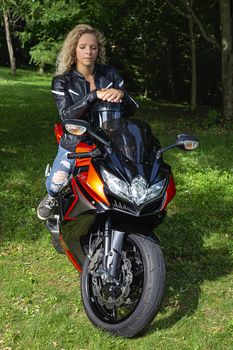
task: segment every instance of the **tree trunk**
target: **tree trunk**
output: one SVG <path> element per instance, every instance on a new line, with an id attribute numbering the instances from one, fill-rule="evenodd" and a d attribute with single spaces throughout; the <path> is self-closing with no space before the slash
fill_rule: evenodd
<path id="1" fill-rule="evenodd" d="M 11 71 L 14 75 L 16 72 L 16 67 L 14 54 L 12 42 L 10 33 L 9 24 L 9 20 L 8 15 L 5 11 L 3 14 L 4 20 L 5 30 L 6 34 L 6 38 L 8 50 L 10 61 Z"/>
<path id="2" fill-rule="evenodd" d="M 44 73 L 44 66 L 45 65 L 41 64 L 39 66 L 39 74 L 43 75 Z"/>
<path id="3" fill-rule="evenodd" d="M 220 14 L 222 37 L 222 90 L 223 110 L 223 114 L 224 118 L 229 119 L 233 119 L 233 49 L 233 45 L 232 22 L 231 5 L 230 0 L 219 0 L 220 6 Z"/>
<path id="4" fill-rule="evenodd" d="M 168 78 L 168 83 L 170 87 L 171 94 L 172 100 L 173 102 L 177 102 L 177 95 L 175 85 L 174 73 L 173 68 L 171 53 L 170 47 L 168 43 L 167 42 L 166 49 L 167 64 Z"/>
<path id="5" fill-rule="evenodd" d="M 149 83 L 148 68 L 147 57 L 147 53 L 146 40 L 144 43 L 144 98 L 148 98 L 148 94 L 149 94 L 148 90 L 150 89 L 148 89 Z"/>
<path id="6" fill-rule="evenodd" d="M 191 52 L 192 70 L 191 89 L 191 111 L 193 112 L 196 110 L 197 106 L 197 78 L 196 59 L 196 46 L 195 35 L 193 25 L 193 19 L 190 15 L 189 20 L 189 28 L 190 34 L 191 48 Z"/>

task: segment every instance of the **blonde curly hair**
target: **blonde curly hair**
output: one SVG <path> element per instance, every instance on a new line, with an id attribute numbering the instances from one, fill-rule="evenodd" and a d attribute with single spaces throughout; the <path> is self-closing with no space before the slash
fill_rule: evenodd
<path id="1" fill-rule="evenodd" d="M 95 35 L 97 39 L 98 45 L 98 54 L 97 61 L 101 63 L 105 63 L 105 39 L 102 33 L 95 28 L 89 25 L 85 24 L 79 24 L 72 29 L 68 34 L 58 55 L 56 63 L 56 70 L 55 75 L 62 74 L 69 71 L 74 63 L 76 62 L 76 50 L 77 44 L 81 36 L 86 33 Z"/>

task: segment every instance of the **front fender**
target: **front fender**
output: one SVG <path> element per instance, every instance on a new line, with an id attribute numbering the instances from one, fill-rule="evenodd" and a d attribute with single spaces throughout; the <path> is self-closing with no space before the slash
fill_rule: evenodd
<path id="1" fill-rule="evenodd" d="M 157 244 L 160 244 L 160 241 L 158 237 L 155 233 L 152 232 L 148 234 L 147 232 L 147 234 L 136 232 L 132 232 L 135 234 L 142 237 L 147 240 L 148 240 Z"/>

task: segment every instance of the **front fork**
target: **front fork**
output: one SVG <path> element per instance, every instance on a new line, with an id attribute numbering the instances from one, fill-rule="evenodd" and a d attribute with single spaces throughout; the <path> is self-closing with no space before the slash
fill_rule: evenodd
<path id="1" fill-rule="evenodd" d="M 111 228 L 111 223 L 109 219 L 107 219 L 105 223 L 104 234 L 104 249 L 103 264 L 103 268 L 107 273 L 107 274 L 113 278 L 118 279 L 119 275 L 119 270 L 122 253 L 122 249 L 124 237 L 125 233 L 123 232 L 118 231 Z"/>

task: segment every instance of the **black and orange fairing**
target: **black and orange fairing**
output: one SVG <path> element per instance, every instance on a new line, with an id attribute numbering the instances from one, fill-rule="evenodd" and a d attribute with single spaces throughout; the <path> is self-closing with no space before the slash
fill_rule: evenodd
<path id="1" fill-rule="evenodd" d="M 82 214 L 83 213 L 90 211 L 95 211 L 96 209 L 92 202 L 93 202 L 93 196 L 87 196 L 84 192 L 80 185 L 79 180 L 83 178 L 83 173 L 75 178 L 72 178 L 71 181 L 72 192 L 68 192 L 63 194 L 62 202 L 64 203 L 62 216 L 62 220 L 67 221 L 73 221 L 78 220 L 78 216 Z"/>
<path id="2" fill-rule="evenodd" d="M 54 126 L 54 131 L 57 142 L 60 143 L 61 138 L 63 134 L 63 132 L 62 125 L 60 123 L 56 123 Z"/>
<path id="3" fill-rule="evenodd" d="M 88 145 L 88 144 L 83 142 L 79 142 L 75 150 L 77 154 L 78 153 L 82 153 L 89 152 L 95 149 L 96 149 L 96 145 Z M 91 158 L 90 157 L 86 157 L 88 158 L 76 159 L 76 166 L 79 167 L 85 166 L 89 166 L 90 162 L 91 162 Z"/>
<path id="4" fill-rule="evenodd" d="M 77 220 L 78 215 L 80 215 L 83 211 L 87 210 L 93 210 L 97 209 L 98 212 L 101 211 L 101 202 L 105 205 L 110 206 L 109 202 L 104 192 L 104 185 L 102 180 L 96 171 L 94 167 L 91 162 L 91 157 L 76 159 L 76 166 L 79 170 L 79 174 L 72 178 L 70 182 L 69 191 L 67 192 L 64 191 L 63 198 L 61 201 L 63 204 L 61 215 L 62 220 L 67 221 L 73 220 Z M 84 153 L 89 152 L 95 149 L 97 145 L 89 145 L 83 142 L 79 142 L 76 148 L 76 153 Z"/>
<path id="5" fill-rule="evenodd" d="M 65 252 L 68 258 L 79 273 L 82 273 L 82 267 L 77 261 L 71 251 L 65 248 Z"/>
<path id="6" fill-rule="evenodd" d="M 85 178 L 81 173 L 79 176 L 80 183 L 96 202 L 101 202 L 108 206 L 110 206 L 110 204 L 104 192 L 104 184 L 102 180 L 95 169 L 92 163 L 91 164 L 90 162 L 88 171 L 85 175 Z"/>
<path id="7" fill-rule="evenodd" d="M 68 249 L 64 241 L 61 232 L 59 236 L 59 237 L 61 245 L 64 250 L 64 251 L 68 258 L 71 262 L 78 272 L 82 273 L 82 267 L 75 258 L 71 251 Z"/>
<path id="8" fill-rule="evenodd" d="M 176 193 L 175 183 L 173 177 L 171 173 L 169 181 L 165 194 L 161 209 L 160 210 L 160 211 L 164 210 L 175 195 Z"/>
<path id="9" fill-rule="evenodd" d="M 79 197 L 76 186 L 75 185 L 75 180 L 72 178 L 71 180 L 72 188 L 74 196 L 74 199 L 72 203 L 66 213 L 65 212 L 64 220 L 76 220 L 77 218 L 78 217 L 74 216 L 71 215 L 72 211 L 77 203 L 79 199 Z"/>

